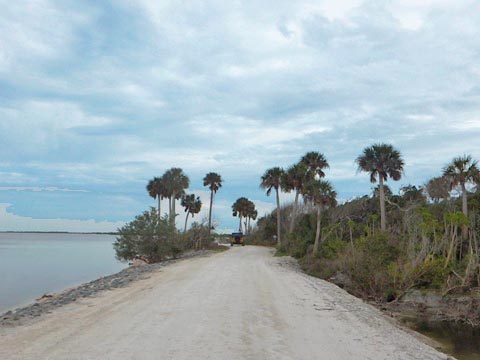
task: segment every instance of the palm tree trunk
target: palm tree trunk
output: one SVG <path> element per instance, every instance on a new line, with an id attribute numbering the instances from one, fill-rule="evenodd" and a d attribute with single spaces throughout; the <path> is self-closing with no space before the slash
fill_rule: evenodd
<path id="1" fill-rule="evenodd" d="M 274 189 L 276 190 L 276 194 L 277 212 L 277 246 L 280 247 L 281 247 L 282 244 L 280 235 L 281 229 L 280 230 L 281 225 L 280 206 L 279 189 Z"/>
<path id="2" fill-rule="evenodd" d="M 465 184 L 466 183 L 462 183 L 462 211 L 466 218 L 468 219 L 468 207 L 467 196 L 467 192 Z M 468 227 L 465 225 L 463 225 L 462 228 L 462 235 L 463 239 L 466 239 L 468 236 Z"/>
<path id="3" fill-rule="evenodd" d="M 320 205 L 317 205 L 317 217 L 316 234 L 315 239 L 313 252 L 315 256 L 316 255 L 318 251 L 320 239 L 321 227 L 321 209 Z"/>
<path id="4" fill-rule="evenodd" d="M 176 204 L 175 193 L 172 198 L 172 209 L 171 222 L 172 226 L 176 227 L 175 226 L 176 220 L 176 217 L 175 202 Z"/>
<path id="5" fill-rule="evenodd" d="M 248 219 L 248 223 L 247 230 L 247 234 L 250 234 L 251 230 L 250 222 L 251 218 L 249 216 Z"/>
<path id="6" fill-rule="evenodd" d="M 184 229 L 184 233 L 186 233 L 187 227 L 187 223 L 190 212 L 188 211 L 186 216 Z"/>
<path id="7" fill-rule="evenodd" d="M 383 182 L 383 178 L 380 174 L 379 177 L 379 195 L 380 201 L 381 221 L 381 230 L 384 231 L 386 230 L 386 220 L 385 201 L 384 186 Z"/>
<path id="8" fill-rule="evenodd" d="M 170 195 L 168 198 L 169 202 L 169 206 L 168 219 L 170 224 L 171 224 L 172 212 L 172 198 Z"/>
<path id="9" fill-rule="evenodd" d="M 161 197 L 162 196 L 158 195 L 158 210 L 159 220 L 161 220 Z"/>
<path id="10" fill-rule="evenodd" d="M 240 213 L 239 216 L 239 232 L 242 232 L 242 217 Z"/>
<path id="11" fill-rule="evenodd" d="M 289 229 L 289 233 L 292 233 L 294 228 L 295 221 L 297 210 L 298 204 L 299 192 L 297 188 L 295 196 L 294 204 L 292 212 L 290 225 Z"/>
<path id="12" fill-rule="evenodd" d="M 213 197 L 213 190 L 211 190 L 210 202 L 209 215 L 209 220 L 208 224 L 209 228 L 208 227 L 209 231 L 208 232 L 210 236 L 211 230 L 211 225 L 212 213 Z"/>

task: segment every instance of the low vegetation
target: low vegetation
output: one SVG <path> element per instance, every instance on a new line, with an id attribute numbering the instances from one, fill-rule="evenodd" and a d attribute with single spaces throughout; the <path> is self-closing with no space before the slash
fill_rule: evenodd
<path id="1" fill-rule="evenodd" d="M 326 175 L 321 172 L 309 173 L 305 157 L 289 169 L 278 184 L 278 188 L 286 192 L 294 191 L 304 198 L 304 204 L 298 205 L 298 195 L 293 203 L 260 218 L 250 238 L 251 243 L 274 245 L 274 235 L 281 232 L 282 242 L 277 244 L 279 253 L 289 254 L 297 258 L 308 273 L 334 281 L 356 295 L 380 301 L 392 301 L 400 299 L 410 288 L 433 289 L 443 294 L 466 293 L 477 290 L 480 286 L 480 247 L 478 235 L 480 228 L 480 173 L 476 162 L 469 156 L 458 157 L 445 166 L 440 176 L 432 179 L 422 186 L 407 185 L 401 188 L 399 194 L 393 194 L 385 183 L 389 179 L 400 180 L 403 172 L 404 163 L 399 151 L 387 144 L 377 144 L 365 149 L 357 159 L 359 170 L 367 172 L 372 183 L 379 183 L 371 194 L 336 205 L 336 194 L 332 184 L 321 179 Z M 324 156 L 320 154 L 323 162 L 317 162 L 317 169 L 323 169 L 329 166 Z"/>
<path id="2" fill-rule="evenodd" d="M 118 236 L 114 246 L 117 258 L 123 261 L 128 261 L 136 259 L 141 259 L 149 263 L 158 262 L 167 259 L 176 258 L 187 250 L 210 249 L 218 248 L 213 240 L 212 211 L 214 195 L 222 186 L 222 180 L 220 175 L 216 173 L 208 173 L 203 180 L 203 185 L 208 186 L 211 192 L 208 225 L 204 223 L 193 222 L 188 230 L 188 219 L 199 213 L 202 207 L 202 203 L 199 197 L 194 194 L 186 194 L 185 190 L 189 187 L 190 181 L 187 175 L 179 168 L 171 168 L 160 177 L 155 177 L 147 183 L 146 189 L 149 195 L 158 201 L 158 209 L 152 208 L 137 217 L 118 230 Z M 183 232 L 179 231 L 176 226 L 176 204 L 179 200 L 186 214 Z M 161 204 L 162 199 L 168 199 L 168 212 L 162 215 Z"/>

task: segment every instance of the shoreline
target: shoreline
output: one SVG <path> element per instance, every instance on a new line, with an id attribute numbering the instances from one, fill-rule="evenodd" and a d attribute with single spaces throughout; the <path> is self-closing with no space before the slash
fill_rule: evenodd
<path id="1" fill-rule="evenodd" d="M 125 287 L 136 281 L 147 279 L 153 273 L 169 265 L 182 260 L 202 256 L 208 256 L 216 251 L 210 250 L 200 250 L 186 253 L 181 257 L 151 264 L 144 264 L 136 266 L 130 266 L 114 274 L 108 275 L 74 287 L 65 289 L 59 292 L 51 294 L 46 294 L 27 305 L 9 310 L 0 314 L 0 327 L 15 327 L 38 318 L 53 311 L 58 308 L 74 302 L 80 299 L 94 297 L 105 291 Z"/>

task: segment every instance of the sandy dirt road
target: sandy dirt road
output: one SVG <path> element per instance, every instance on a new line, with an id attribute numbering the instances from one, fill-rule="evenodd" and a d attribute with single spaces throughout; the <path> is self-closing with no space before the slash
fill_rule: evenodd
<path id="1" fill-rule="evenodd" d="M 327 360 L 354 359 L 447 359 L 448 357 L 425 345 L 390 323 L 375 309 L 329 283 L 304 275 L 291 266 L 286 258 L 274 258 L 270 249 L 248 246 L 234 248 L 224 253 L 181 261 L 154 273 L 149 279 L 136 282 L 126 288 L 105 292 L 95 298 L 85 299 L 57 310 L 32 323 L 17 327 L 0 329 L 0 359 L 243 359 L 323 359 Z"/>

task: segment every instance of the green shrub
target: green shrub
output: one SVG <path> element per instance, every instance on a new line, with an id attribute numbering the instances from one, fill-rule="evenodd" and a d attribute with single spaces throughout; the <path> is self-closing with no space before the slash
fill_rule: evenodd
<path id="1" fill-rule="evenodd" d="M 343 240 L 338 238 L 334 238 L 332 239 L 328 239 L 321 244 L 320 247 L 319 253 L 321 257 L 328 259 L 334 259 L 346 249 L 347 243 Z"/>
<path id="2" fill-rule="evenodd" d="M 443 257 L 437 257 L 439 258 L 430 259 L 419 265 L 416 271 L 419 274 L 417 282 L 420 287 L 425 287 L 437 289 L 441 289 L 444 285 L 446 281 L 451 270 L 450 266 L 445 267 L 445 263 L 446 259 Z"/>
<path id="3" fill-rule="evenodd" d="M 184 249 L 184 243 L 180 240 L 176 230 L 173 226 L 169 225 L 166 218 L 159 219 L 157 212 L 153 207 L 150 211 L 146 211 L 118 230 L 119 235 L 113 245 L 118 259 L 122 261 L 127 261 L 139 257 L 150 262 L 157 262 L 169 257 L 176 258 Z"/>
<path id="4" fill-rule="evenodd" d="M 288 241 L 290 253 L 296 258 L 300 258 L 304 257 L 307 253 L 308 249 L 313 245 L 315 237 L 316 225 L 316 217 L 311 214 L 303 214 L 300 218 L 292 234 L 289 234 Z"/>
<path id="5" fill-rule="evenodd" d="M 356 244 L 355 250 L 350 250 L 348 256 L 344 256 L 344 270 L 351 280 L 355 288 L 355 292 L 365 296 L 372 296 L 379 299 L 385 299 L 392 296 L 392 290 L 394 287 L 394 278 L 389 270 L 392 264 L 397 258 L 399 254 L 398 248 L 389 241 L 388 237 L 384 233 L 373 235 L 360 238 Z"/>

